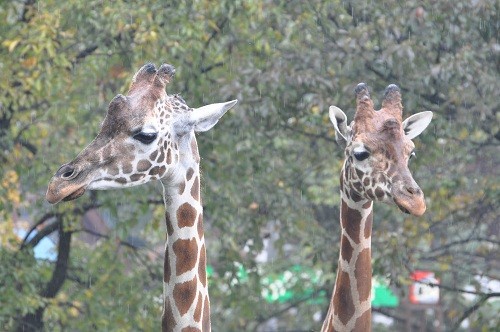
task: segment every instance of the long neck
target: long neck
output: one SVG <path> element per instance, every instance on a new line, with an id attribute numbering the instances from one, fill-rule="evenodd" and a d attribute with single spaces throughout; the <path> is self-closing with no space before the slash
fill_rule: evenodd
<path id="1" fill-rule="evenodd" d="M 184 329 L 191 331 L 210 331 L 210 310 L 206 271 L 206 254 L 203 227 L 202 205 L 200 195 L 200 184 L 199 163 L 193 163 L 186 171 L 183 179 L 179 178 L 176 184 L 164 188 L 164 198 L 166 209 L 167 243 L 165 249 L 164 274 L 164 303 L 162 319 L 162 331 L 180 331 Z"/>
<path id="2" fill-rule="evenodd" d="M 341 184 L 341 199 L 340 220 L 342 232 L 341 237 L 341 247 L 337 275 L 332 297 L 327 315 L 323 324 L 322 331 L 371 331 L 371 280 L 372 276 L 371 259 L 371 236 L 373 215 L 372 210 L 373 202 L 361 198 L 348 188 L 344 188 Z"/>

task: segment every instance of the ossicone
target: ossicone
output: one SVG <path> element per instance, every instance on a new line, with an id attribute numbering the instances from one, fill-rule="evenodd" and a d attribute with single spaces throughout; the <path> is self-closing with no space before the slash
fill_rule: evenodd
<path id="1" fill-rule="evenodd" d="M 147 63 L 137 71 L 133 77 L 130 87 L 128 92 L 129 94 L 138 89 L 142 87 L 147 87 L 152 83 L 155 78 L 157 71 L 153 63 Z"/>
<path id="2" fill-rule="evenodd" d="M 175 69 L 172 65 L 164 63 L 160 67 L 157 72 L 155 80 L 155 85 L 158 85 L 164 87 L 170 82 L 175 74 Z"/>
<path id="3" fill-rule="evenodd" d="M 150 88 L 163 90 L 167 84 L 171 81 L 175 73 L 175 69 L 172 65 L 164 63 L 157 69 L 153 63 L 147 63 L 137 71 L 133 78 L 129 89 L 128 94 L 130 94 L 138 90 Z"/>
<path id="4" fill-rule="evenodd" d="M 394 84 L 389 84 L 385 90 L 382 105 L 382 110 L 391 115 L 401 122 L 402 120 L 402 113 L 403 109 L 402 102 L 401 91 L 398 86 Z"/>
<path id="5" fill-rule="evenodd" d="M 373 102 L 371 99 L 368 85 L 365 83 L 359 83 L 356 87 L 354 91 L 356 96 L 356 102 L 357 106 L 354 121 L 359 124 L 369 121 L 373 116 L 374 110 L 373 106 Z"/>

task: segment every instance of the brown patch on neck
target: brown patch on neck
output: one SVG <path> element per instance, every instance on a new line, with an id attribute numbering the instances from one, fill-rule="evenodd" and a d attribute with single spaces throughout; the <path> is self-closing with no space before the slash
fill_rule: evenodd
<path id="1" fill-rule="evenodd" d="M 198 299 L 196 307 L 194 312 L 193 317 L 196 322 L 199 322 L 201 318 L 202 311 L 203 297 L 201 292 L 199 292 L 198 295 Z"/>
<path id="2" fill-rule="evenodd" d="M 372 310 L 368 309 L 357 319 L 354 327 L 353 331 L 371 331 L 371 311 Z"/>
<path id="3" fill-rule="evenodd" d="M 188 203 L 183 203 L 178 209 L 176 214 L 177 216 L 177 220 L 179 228 L 188 227 L 190 227 L 194 225 L 197 214 L 197 213 L 195 209 L 192 205 Z"/>
<path id="4" fill-rule="evenodd" d="M 186 176 L 186 180 L 189 181 L 193 175 L 194 173 L 194 172 L 193 168 L 190 167 L 187 171 Z"/>
<path id="5" fill-rule="evenodd" d="M 162 316 L 162 331 L 173 331 L 176 324 L 174 318 L 173 312 L 172 311 L 172 307 L 170 303 L 169 299 L 165 299 L 164 306 L 164 308 Z"/>
<path id="6" fill-rule="evenodd" d="M 371 238 L 372 230 L 373 214 L 373 210 L 372 210 L 367 217 L 365 222 L 364 237 L 365 238 Z"/>
<path id="7" fill-rule="evenodd" d="M 341 225 L 342 227 L 355 243 L 359 243 L 360 225 L 362 217 L 360 212 L 354 209 L 350 209 L 346 203 L 342 199 L 341 204 Z"/>
<path id="8" fill-rule="evenodd" d="M 175 304 L 178 309 L 181 316 L 187 313 L 194 301 L 195 296 L 197 292 L 197 280 L 195 276 L 192 280 L 177 284 L 174 286 L 173 295 L 175 302 Z"/>
<path id="9" fill-rule="evenodd" d="M 205 297 L 203 312 L 203 322 L 202 327 L 204 331 L 209 331 L 210 329 L 210 306 L 208 298 L 208 297 L 209 296 Z"/>
<path id="10" fill-rule="evenodd" d="M 206 287 L 207 283 L 206 268 L 206 249 L 204 244 L 203 244 L 200 251 L 200 256 L 199 260 L 198 271 L 199 279 L 203 286 L 204 287 Z"/>
<path id="11" fill-rule="evenodd" d="M 164 272 L 163 279 L 165 283 L 169 283 L 170 282 L 171 272 L 170 260 L 169 257 L 170 257 L 168 247 L 167 245 L 165 249 L 164 266 Z"/>
<path id="12" fill-rule="evenodd" d="M 191 189 L 191 193 L 192 197 L 196 200 L 199 200 L 200 187 L 199 178 L 200 177 L 196 176 Z"/>
<path id="13" fill-rule="evenodd" d="M 179 239 L 173 244 L 173 250 L 176 257 L 176 275 L 179 276 L 186 272 L 192 270 L 195 266 L 197 262 L 198 256 L 198 248 L 197 243 L 195 238 L 187 240 Z"/>
<path id="14" fill-rule="evenodd" d="M 197 142 L 195 137 L 193 137 L 191 141 L 191 149 L 193 156 L 193 158 L 197 164 L 198 163 L 200 162 L 200 157 Z"/>
<path id="15" fill-rule="evenodd" d="M 333 298 L 333 307 L 338 315 L 341 322 L 345 325 L 355 313 L 355 309 L 352 297 L 349 277 L 348 273 L 339 270 L 338 274 L 337 281 Z"/>
<path id="16" fill-rule="evenodd" d="M 370 295 L 371 289 L 371 279 L 372 275 L 371 262 L 371 251 L 368 247 L 362 250 L 357 258 L 355 265 L 355 276 L 357 283 L 356 287 L 357 287 L 359 294 L 359 300 L 363 301 L 367 300 Z"/>
<path id="17" fill-rule="evenodd" d="M 198 216 L 197 231 L 198 229 L 198 238 L 201 240 L 204 234 L 203 223 L 203 216 L 201 212 Z"/>
<path id="18" fill-rule="evenodd" d="M 166 222 L 167 232 L 168 236 L 172 236 L 172 235 L 174 231 L 171 219 L 170 218 L 169 212 L 166 212 L 165 214 Z"/>
<path id="19" fill-rule="evenodd" d="M 349 262 L 352 256 L 353 250 L 353 248 L 350 243 L 348 239 L 344 236 L 342 236 L 341 241 L 341 258 L 346 261 Z"/>
<path id="20" fill-rule="evenodd" d="M 185 189 L 186 184 L 187 183 L 183 182 L 179 185 L 179 195 L 182 195 Z"/>

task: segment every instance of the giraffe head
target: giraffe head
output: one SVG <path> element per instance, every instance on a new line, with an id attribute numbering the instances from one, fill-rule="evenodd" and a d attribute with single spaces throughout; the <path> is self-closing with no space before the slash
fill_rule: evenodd
<path id="1" fill-rule="evenodd" d="M 175 70 L 173 66 L 164 64 L 157 68 L 152 64 L 146 64 L 134 76 L 128 92 L 126 96 L 119 94 L 110 102 L 105 119 L 96 138 L 72 161 L 61 166 L 50 181 L 45 199 L 54 204 L 62 200 L 72 200 L 78 198 L 88 189 L 99 190 L 134 186 L 156 179 L 161 179 L 165 182 L 175 181 L 179 173 L 179 168 L 188 168 L 194 163 L 199 163 L 198 150 L 194 132 L 208 130 L 213 127 L 224 113 L 236 104 L 236 100 L 224 103 L 213 104 L 194 109 L 187 106 L 184 100 L 178 95 L 169 96 L 165 91 L 166 84 L 172 80 Z"/>
<path id="2" fill-rule="evenodd" d="M 415 154 L 412 139 L 419 135 L 429 124 L 432 118 L 432 112 L 428 111 L 416 114 L 402 121 L 402 107 L 400 89 L 393 83 L 386 88 L 381 110 L 375 111 L 366 83 L 359 83 L 355 90 L 357 108 L 353 123 L 348 126 L 345 112 L 332 105 L 329 110 L 329 116 L 335 128 L 337 142 L 345 148 L 345 154 L 346 158 L 341 178 L 341 190 L 345 197 L 356 202 L 363 200 L 375 200 L 395 204 L 404 212 L 419 216 L 425 212 L 426 207 L 423 193 L 413 178 L 408 166 L 409 161 Z"/>

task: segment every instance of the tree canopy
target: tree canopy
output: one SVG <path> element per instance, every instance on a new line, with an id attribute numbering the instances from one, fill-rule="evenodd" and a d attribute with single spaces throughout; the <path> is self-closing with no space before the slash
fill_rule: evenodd
<path id="1" fill-rule="evenodd" d="M 154 183 L 121 191 L 93 192 L 71 202 L 50 206 L 44 199 L 46 185 L 58 166 L 71 159 L 95 137 L 110 100 L 117 94 L 125 92 L 134 72 L 146 62 L 174 64 L 177 73 L 167 92 L 180 93 L 191 107 L 238 98 L 239 102 L 210 133 L 199 135 L 208 261 L 212 269 L 209 288 L 212 308 L 212 324 L 215 331 L 305 330 L 319 329 L 334 281 L 339 249 L 339 175 L 344 151 L 335 144 L 333 127 L 328 119 L 328 107 L 333 104 L 343 109 L 352 121 L 354 106 L 353 88 L 360 82 L 369 83 L 376 106 L 380 104 L 383 88 L 394 82 L 402 89 L 404 117 L 428 109 L 435 113 L 430 127 L 415 141 L 417 157 L 409 168 L 426 195 L 428 210 L 422 218 L 409 217 L 390 206 L 375 204 L 373 243 L 374 275 L 384 278 L 401 298 L 405 298 L 412 271 L 419 269 L 432 270 L 439 279 L 445 325 L 452 330 L 493 328 L 498 325 L 499 290 L 485 288 L 481 280 L 500 281 L 499 177 L 500 102 L 498 98 L 500 59 L 498 0 L 422 1 L 282 1 L 147 1 L 17 0 L 0 4 L 0 37 L 0 221 L 0 326 L 11 331 L 27 325 L 51 330 L 154 330 L 160 327 L 162 274 L 161 244 L 165 237 L 160 186 Z M 285 302 L 263 301 L 269 281 L 296 267 L 308 273 L 298 273 L 291 289 L 298 295 Z M 55 241 L 56 259 L 35 258 L 35 248 L 47 237 Z M 88 229 L 83 222 L 90 212 L 104 216 L 109 229 L 105 232 Z M 271 238 L 276 256 L 265 264 L 256 258 L 268 242 Z M 396 309 L 380 309 L 398 325 L 407 319 Z M 93 236 L 92 245 L 84 236 Z"/>

